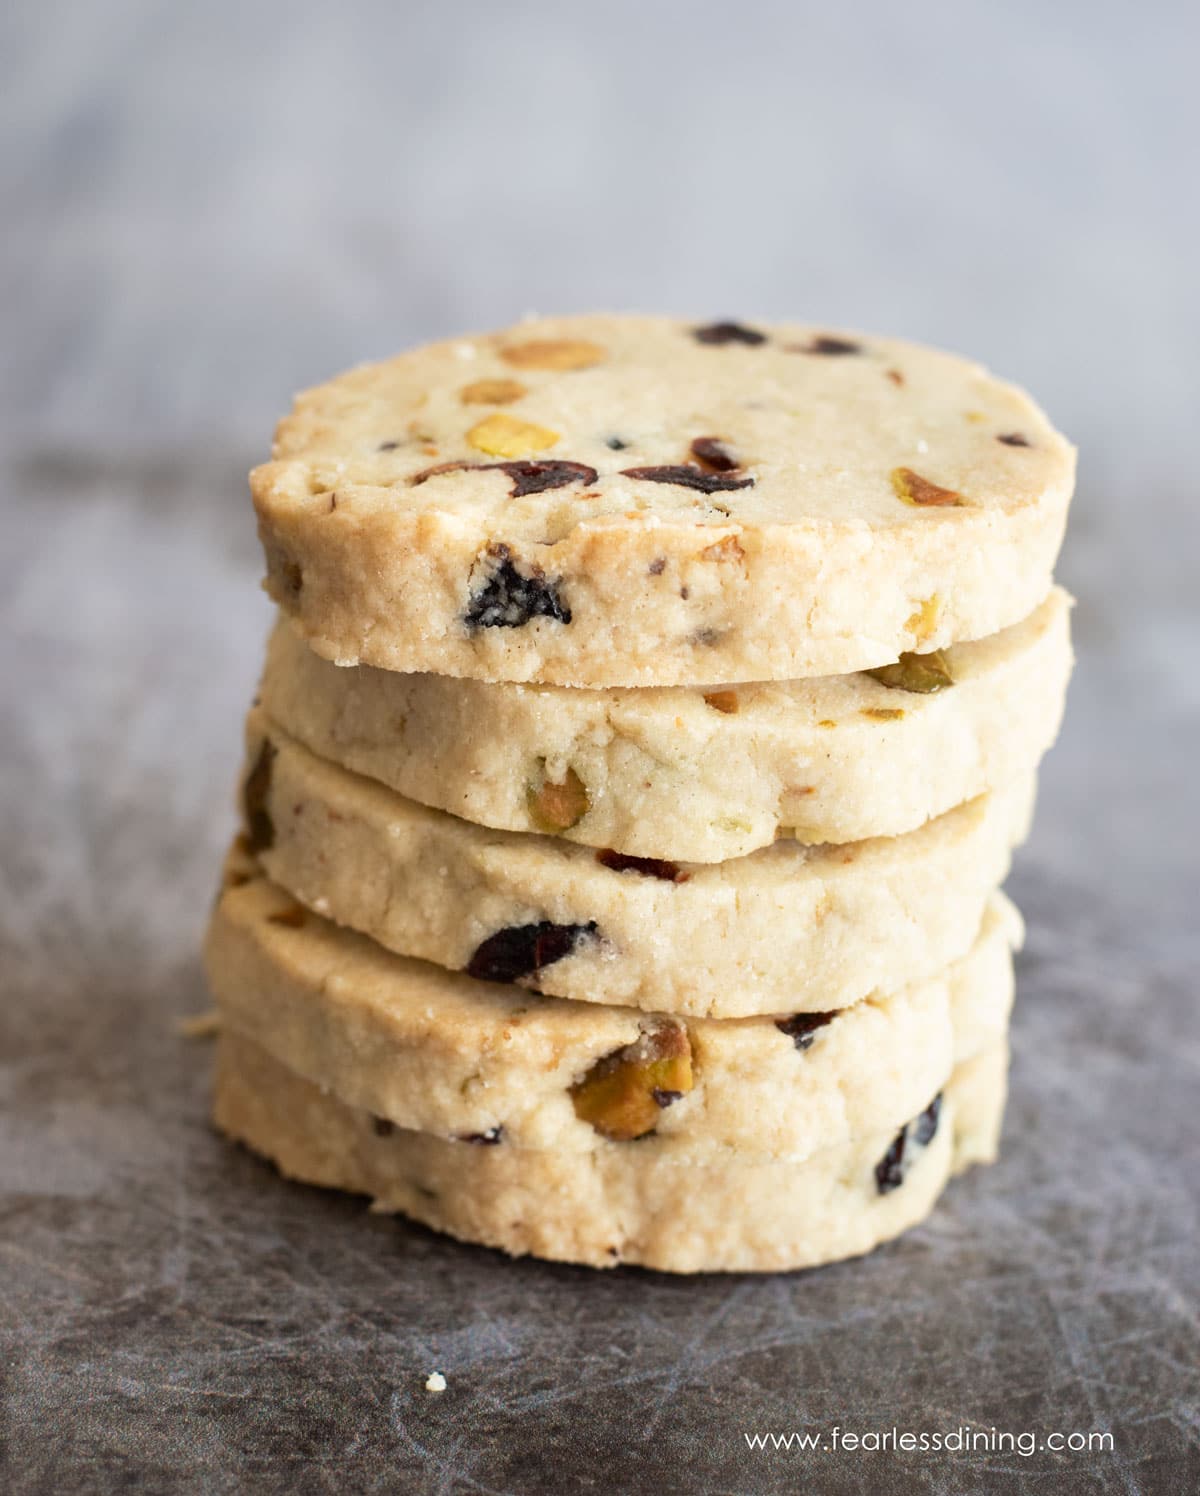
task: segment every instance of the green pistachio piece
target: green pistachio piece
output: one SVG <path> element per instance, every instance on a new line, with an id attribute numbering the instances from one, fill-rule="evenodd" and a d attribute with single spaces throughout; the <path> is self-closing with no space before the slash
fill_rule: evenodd
<path id="1" fill-rule="evenodd" d="M 944 651 L 938 650 L 927 653 L 908 652 L 901 654 L 897 662 L 864 672 L 888 688 L 923 694 L 933 693 L 952 686 L 954 682 Z"/>

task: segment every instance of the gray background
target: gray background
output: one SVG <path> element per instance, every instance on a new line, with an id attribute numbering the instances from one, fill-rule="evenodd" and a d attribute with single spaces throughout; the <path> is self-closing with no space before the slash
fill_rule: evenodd
<path id="1" fill-rule="evenodd" d="M 1196 736 L 1200 696 L 1195 437 L 1198 379 L 1197 8 L 1189 3 L 597 4 L 9 3 L 0 11 L 0 620 L 5 662 L 0 744 L 0 1485 L 11 1490 L 723 1491 L 1182 1490 L 1197 1483 Z M 699 317 L 784 315 L 915 336 L 968 351 L 1030 386 L 1082 449 L 1080 490 L 1061 575 L 1076 594 L 1080 662 L 1064 737 L 1046 767 L 1039 825 L 1010 885 L 1030 920 L 1004 1157 L 956 1186 L 930 1224 L 864 1262 L 794 1277 L 682 1280 L 505 1262 L 279 1180 L 206 1129 L 207 1048 L 177 1038 L 176 1019 L 205 1005 L 196 951 L 230 810 L 239 731 L 267 618 L 243 477 L 295 387 L 414 340 L 570 307 L 665 309 Z M 1115 1453 L 1087 1456 L 749 1454 L 743 1432 L 845 1428 L 1112 1430 Z M 434 1366 L 451 1382 L 440 1399 L 422 1391 Z"/>

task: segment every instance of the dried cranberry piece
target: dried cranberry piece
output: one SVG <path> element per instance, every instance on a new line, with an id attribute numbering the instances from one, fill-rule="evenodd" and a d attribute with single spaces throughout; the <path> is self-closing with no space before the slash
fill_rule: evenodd
<path id="1" fill-rule="evenodd" d="M 942 1102 L 942 1096 L 939 1092 L 930 1104 L 910 1125 L 914 1130 L 915 1141 L 922 1146 L 928 1144 L 936 1134 L 939 1125 Z"/>
<path id="2" fill-rule="evenodd" d="M 484 940 L 474 953 L 466 969 L 469 975 L 480 980 L 498 982 L 514 982 L 531 975 L 571 954 L 581 943 L 594 937 L 597 931 L 596 922 L 561 925 L 546 920 L 502 929 Z"/>
<path id="3" fill-rule="evenodd" d="M 420 485 L 432 477 L 448 472 L 465 470 L 488 471 L 502 471 L 514 481 L 509 496 L 519 497 L 567 486 L 577 481 L 587 486 L 597 480 L 597 470 L 586 465 L 562 460 L 540 460 L 523 459 L 493 463 L 476 463 L 461 461 L 442 463 L 418 472 L 410 481 L 411 486 Z"/>
<path id="4" fill-rule="evenodd" d="M 808 1049 L 814 1041 L 816 1031 L 831 1022 L 837 1015 L 837 1011 L 800 1013 L 775 1022 L 777 1029 L 792 1038 L 796 1049 L 800 1051 Z"/>
<path id="5" fill-rule="evenodd" d="M 734 472 L 741 465 L 734 455 L 718 437 L 700 437 L 693 441 L 690 448 L 692 456 L 705 468 L 713 472 Z"/>
<path id="6" fill-rule="evenodd" d="M 747 488 L 754 485 L 754 477 L 735 478 L 719 473 L 709 473 L 697 466 L 688 464 L 640 467 L 623 470 L 621 475 L 639 480 L 683 486 L 708 494 L 720 491 L 729 491 Z"/>
<path id="7" fill-rule="evenodd" d="M 795 345 L 789 350 L 813 355 L 832 356 L 847 356 L 860 354 L 863 348 L 860 343 L 831 335 L 815 335 L 807 344 Z"/>
<path id="8" fill-rule="evenodd" d="M 898 1188 L 903 1182 L 916 1153 L 932 1141 L 938 1129 L 942 1099 L 940 1092 L 925 1110 L 900 1129 L 892 1143 L 875 1168 L 875 1176 L 878 1193 L 884 1194 Z"/>
<path id="9" fill-rule="evenodd" d="M 567 486 L 574 482 L 579 482 L 586 486 L 596 482 L 598 471 L 584 464 L 555 460 L 516 460 L 486 465 L 491 469 L 503 471 L 513 479 L 512 497 L 519 497 Z"/>
<path id="10" fill-rule="evenodd" d="M 264 738 L 254 765 L 243 785 L 243 805 L 249 850 L 255 854 L 270 849 L 274 842 L 275 830 L 272 818 L 266 808 L 270 787 L 273 763 L 277 753 L 275 745 L 268 739 Z"/>
<path id="11" fill-rule="evenodd" d="M 676 883 L 687 881 L 690 875 L 682 871 L 675 862 L 666 860 L 640 857 L 624 854 L 607 849 L 596 852 L 596 860 L 605 866 L 617 872 L 633 871 L 648 876 Z"/>
<path id="12" fill-rule="evenodd" d="M 1014 432 L 997 435 L 997 440 L 1002 443 L 1014 447 L 1022 447 L 1027 448 L 1032 446 L 1028 439 L 1021 433 Z"/>
<path id="13" fill-rule="evenodd" d="M 705 345 L 718 346 L 736 343 L 757 347 L 766 341 L 766 335 L 756 330 L 732 321 L 720 321 L 693 329 L 692 334 L 697 341 Z"/>
<path id="14" fill-rule="evenodd" d="M 527 576 L 517 570 L 507 546 L 497 545 L 488 549 L 495 564 L 486 582 L 471 595 L 464 621 L 469 630 L 493 627 L 520 627 L 540 615 L 568 625 L 572 619 L 571 609 L 560 596 L 557 581 L 548 580 L 540 568 L 535 566 Z"/>

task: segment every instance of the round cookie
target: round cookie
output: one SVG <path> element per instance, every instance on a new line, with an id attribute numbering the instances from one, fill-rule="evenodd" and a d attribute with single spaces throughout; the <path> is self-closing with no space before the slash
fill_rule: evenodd
<path id="1" fill-rule="evenodd" d="M 806 326 L 698 325 L 657 317 L 589 316 L 530 321 L 504 332 L 438 343 L 345 374 L 300 396 L 277 432 L 271 460 L 250 475 L 271 593 L 319 654 L 341 663 L 499 680 L 594 686 L 729 682 L 842 674 L 997 631 L 1027 616 L 1048 594 L 1074 480 L 1074 452 L 1025 394 L 961 358 L 890 339 L 834 335 Z"/>
<path id="2" fill-rule="evenodd" d="M 487 980 L 513 982 L 562 997 L 712 1017 L 842 1008 L 876 991 L 891 991 L 936 972 L 971 947 L 990 891 L 1006 876 L 1013 846 L 1024 838 L 1032 809 L 1033 779 L 1026 778 L 955 809 L 904 836 L 813 848 L 785 840 L 728 863 L 686 864 L 615 856 L 548 837 L 490 830 L 423 806 L 309 753 L 252 710 L 243 798 L 249 840 L 270 877 L 310 909 L 372 937 L 389 949 Z"/>
<path id="3" fill-rule="evenodd" d="M 257 1041 L 287 1068 L 393 1126 L 446 1138 L 557 1152 L 590 1152 L 607 1139 L 685 1157 L 769 1155 L 797 1160 L 862 1133 L 895 1126 L 924 1106 L 955 1065 L 1004 1037 L 1013 998 L 1011 949 L 1021 936 L 1020 916 L 1002 895 L 994 896 L 971 952 L 943 972 L 886 998 L 867 1000 L 841 1012 L 733 1020 L 679 1019 L 531 994 L 515 987 L 483 983 L 384 951 L 374 943 L 304 911 L 245 859 L 233 857 L 206 943 L 206 967 L 224 1029 Z"/>
<path id="4" fill-rule="evenodd" d="M 642 857 L 713 863 L 745 855 L 783 835 L 808 843 L 843 842 L 903 833 L 1034 768 L 1057 734 L 1071 662 L 1068 595 L 1057 588 L 1031 616 L 986 639 L 951 646 L 943 655 L 908 661 L 900 671 L 749 685 L 608 690 L 482 682 L 361 667 L 338 668 L 316 655 L 282 619 L 271 636 L 259 696 L 268 716 L 313 752 L 432 807 L 499 830 L 550 832 L 582 844 Z"/>
<path id="5" fill-rule="evenodd" d="M 762 1159 L 679 1164 L 652 1149 L 611 1144 L 587 1154 L 475 1146 L 401 1130 L 380 1133 L 372 1116 L 289 1070 L 239 1034 L 220 1035 L 214 1121 L 223 1132 L 269 1158 L 289 1178 L 368 1195 L 377 1211 L 399 1212 L 436 1230 L 510 1252 L 602 1267 L 628 1263 L 672 1272 L 788 1270 L 862 1254 L 925 1218 L 952 1173 L 995 1157 L 1005 1098 L 1008 1047 L 999 1042 L 958 1068 L 943 1089 L 901 1128 L 866 1134 L 797 1163 Z"/>

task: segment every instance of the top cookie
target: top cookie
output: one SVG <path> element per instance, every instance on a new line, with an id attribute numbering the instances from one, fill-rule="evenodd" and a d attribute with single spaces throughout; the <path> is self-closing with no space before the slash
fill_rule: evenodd
<path id="1" fill-rule="evenodd" d="M 695 325 L 663 318 L 592 316 L 529 321 L 505 332 L 435 344 L 346 374 L 301 396 L 278 430 L 272 460 L 250 475 L 273 595 L 317 652 L 339 662 L 477 678 L 595 686 L 727 682 L 845 673 L 993 632 L 1029 614 L 1048 593 L 1073 484 L 1074 451 L 1023 393 L 964 360 L 899 341 L 794 326 Z"/>

